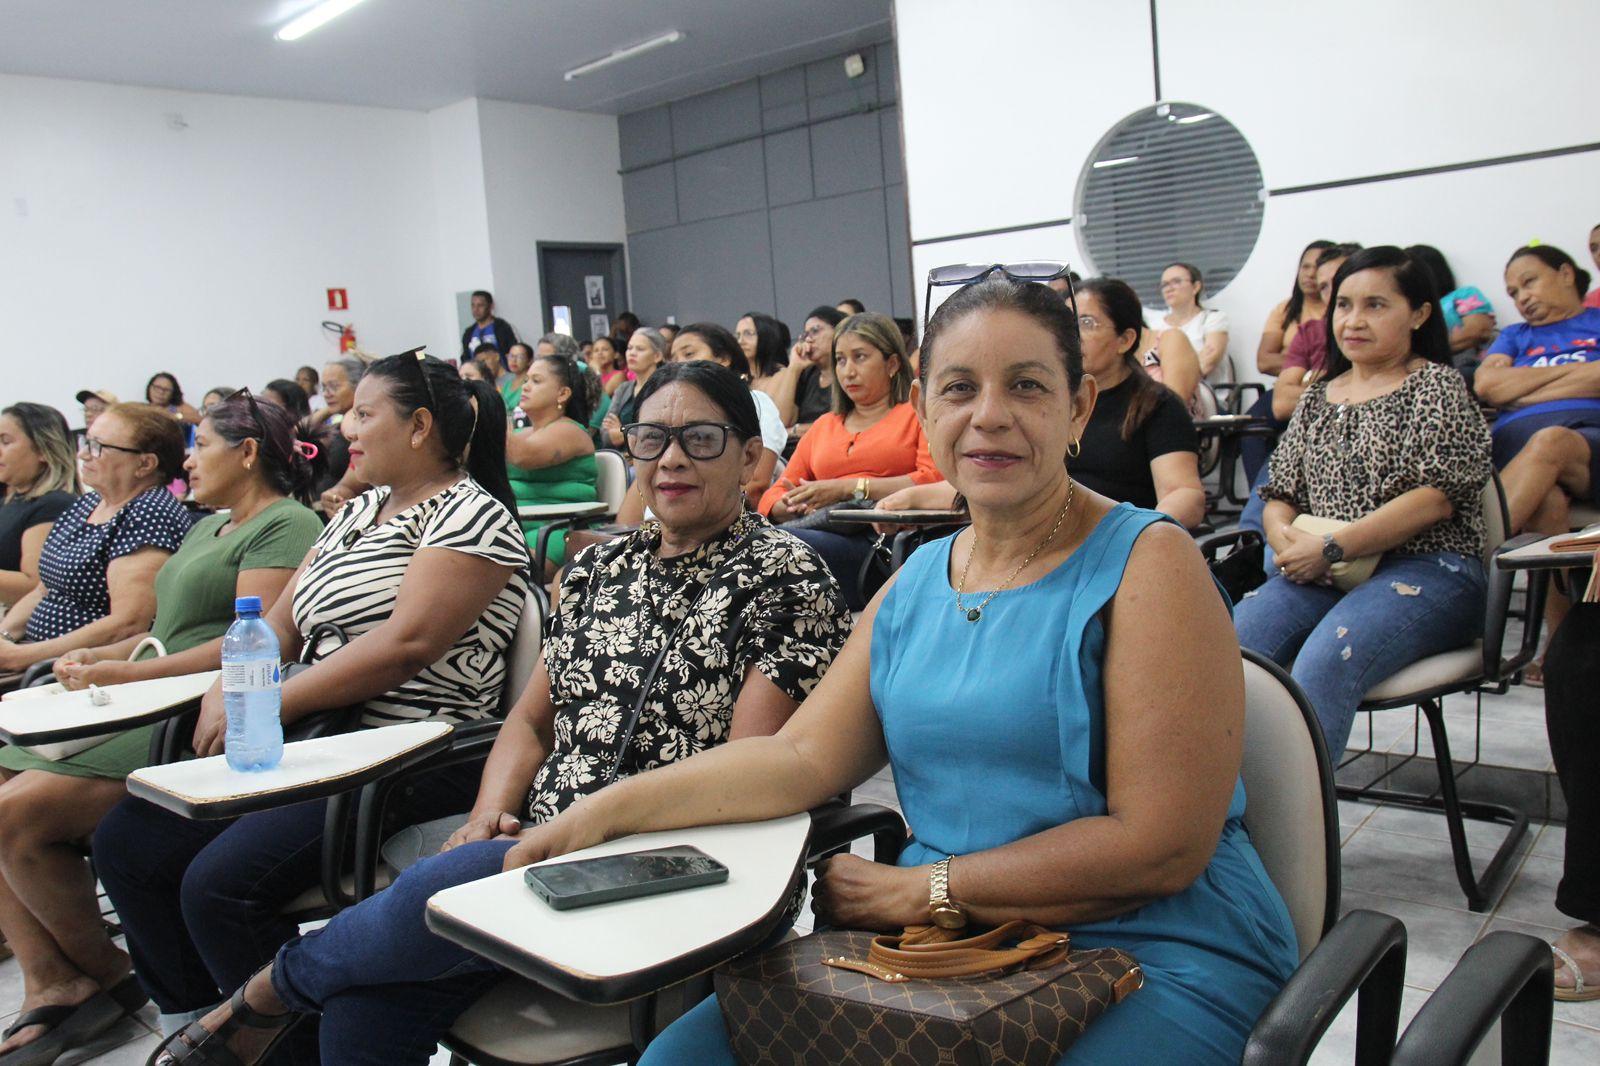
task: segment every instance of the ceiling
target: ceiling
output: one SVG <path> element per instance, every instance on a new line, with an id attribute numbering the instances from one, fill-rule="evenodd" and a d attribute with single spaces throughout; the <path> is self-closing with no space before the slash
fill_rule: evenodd
<path id="1" fill-rule="evenodd" d="M 295 43 L 278 42 L 272 34 L 316 0 L 1 0 L 0 72 L 208 92 L 428 110 L 472 96 L 611 114 L 625 113 L 891 38 L 890 0 L 368 0 Z M 563 71 L 673 29 L 687 38 L 568 83 Z"/>

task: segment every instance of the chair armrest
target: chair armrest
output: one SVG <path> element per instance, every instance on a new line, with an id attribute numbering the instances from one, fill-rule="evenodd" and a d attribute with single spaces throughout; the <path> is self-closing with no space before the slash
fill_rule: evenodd
<path id="1" fill-rule="evenodd" d="M 1335 1017 L 1353 994 L 1358 994 L 1356 1066 L 1377 1066 L 1387 1063 L 1398 1031 L 1407 944 L 1405 925 L 1390 915 L 1355 909 L 1342 917 L 1298 968 L 1255 1023 L 1241 1061 L 1244 1066 L 1281 1066 L 1306 1063 Z"/>
<path id="2" fill-rule="evenodd" d="M 384 838 L 383 817 L 387 800 L 392 791 L 417 775 L 487 758 L 503 724 L 503 719 L 491 718 L 456 725 L 447 748 L 418 762 L 369 783 L 360 789 L 353 802 L 353 822 L 355 834 L 354 864 L 354 902 L 359 902 L 376 891 L 376 880 Z M 330 853 L 325 847 L 323 875 L 324 886 L 341 884 L 339 864 L 345 852 Z"/>
<path id="3" fill-rule="evenodd" d="M 23 673 L 17 687 L 24 689 L 53 680 L 53 666 L 57 659 L 51 658 L 31 664 Z"/>
<path id="4" fill-rule="evenodd" d="M 1518 650 L 1509 659 L 1502 656 L 1505 632 L 1516 572 L 1498 566 L 1498 556 L 1544 539 L 1542 534 L 1526 533 L 1505 541 L 1491 559 L 1486 599 L 1487 607 L 1483 646 L 1485 680 L 1496 684 L 1512 677 L 1537 656 L 1550 577 L 1547 571 L 1529 571 L 1528 592 L 1522 640 Z"/>
<path id="5" fill-rule="evenodd" d="M 808 853 L 808 860 L 835 852 L 853 841 L 871 835 L 874 841 L 874 861 L 887 864 L 895 863 L 906 842 L 907 832 L 902 815 L 890 808 L 874 803 L 850 804 L 833 802 L 812 810 L 812 831 Z"/>
<path id="6" fill-rule="evenodd" d="M 1553 1005 L 1553 963 L 1549 944 L 1530 936 L 1503 930 L 1490 933 L 1470 948 L 1414 1018 L 1393 1053 L 1393 1066 L 1447 1066 L 1466 1063 L 1497 1021 L 1501 1024 L 1501 1062 L 1533 1066 L 1549 1062 Z"/>
<path id="7" fill-rule="evenodd" d="M 546 522 L 537 530 L 534 555 L 534 567 L 531 575 L 536 582 L 543 582 L 548 562 L 548 546 L 551 535 L 557 530 L 569 530 L 574 528 L 577 520 L 571 516 Z"/>
<path id="8" fill-rule="evenodd" d="M 1243 548 L 1265 543 L 1264 539 L 1258 531 L 1243 527 L 1236 527 L 1231 529 L 1206 534 L 1195 538 L 1195 543 L 1208 563 L 1214 562 L 1228 548 L 1228 554 Z"/>

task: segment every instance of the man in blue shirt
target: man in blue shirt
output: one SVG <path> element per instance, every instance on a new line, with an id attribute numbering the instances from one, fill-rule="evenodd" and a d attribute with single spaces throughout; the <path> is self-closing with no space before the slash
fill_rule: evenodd
<path id="1" fill-rule="evenodd" d="M 493 315 L 494 301 L 492 296 L 487 290 L 476 290 L 471 297 L 471 312 L 475 323 L 463 332 L 461 360 L 472 358 L 479 345 L 485 343 L 493 344 L 498 352 L 506 352 L 516 341 L 515 331 L 509 323 Z"/>

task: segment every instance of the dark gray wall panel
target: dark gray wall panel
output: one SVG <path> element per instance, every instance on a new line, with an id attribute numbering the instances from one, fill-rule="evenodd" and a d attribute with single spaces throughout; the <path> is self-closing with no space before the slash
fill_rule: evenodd
<path id="1" fill-rule="evenodd" d="M 670 116 L 668 106 L 662 106 L 621 116 L 618 121 L 621 166 L 626 169 L 669 160 L 673 154 Z"/>
<path id="2" fill-rule="evenodd" d="M 645 322 L 659 322 L 674 314 L 680 324 L 709 319 L 731 327 L 744 311 L 771 307 L 773 301 L 772 260 L 769 253 L 767 212 L 760 211 L 673 227 L 665 230 L 630 235 L 628 243 L 633 309 Z"/>
<path id="3" fill-rule="evenodd" d="M 808 64 L 805 68 L 811 120 L 815 121 L 856 111 L 876 103 L 878 95 L 873 48 L 860 52 L 868 68 L 861 76 L 851 79 L 844 71 L 844 55 Z"/>
<path id="4" fill-rule="evenodd" d="M 889 184 L 904 182 L 903 151 L 900 126 L 900 115 L 897 107 L 891 107 L 878 112 L 878 118 L 883 165 L 884 181 Z"/>
<path id="5" fill-rule="evenodd" d="M 679 219 L 685 222 L 759 209 L 766 206 L 766 193 L 761 140 L 756 139 L 681 158 L 676 162 Z"/>
<path id="6" fill-rule="evenodd" d="M 670 105 L 673 145 L 678 154 L 690 152 L 761 133 L 761 101 L 757 82 L 752 80 L 675 102 Z"/>
<path id="7" fill-rule="evenodd" d="M 669 162 L 622 174 L 626 224 L 630 232 L 673 225 L 678 221 L 674 175 L 674 166 Z"/>
<path id="8" fill-rule="evenodd" d="M 823 197 L 881 187 L 885 182 L 877 114 L 866 114 L 845 117 L 814 124 L 811 128 L 813 167 L 817 197 Z"/>
<path id="9" fill-rule="evenodd" d="M 877 62 L 876 72 L 879 102 L 887 104 L 897 102 L 898 98 L 897 73 L 897 58 L 893 42 L 878 45 L 874 51 Z"/>
<path id="10" fill-rule="evenodd" d="M 764 137 L 768 202 L 772 207 L 809 200 L 814 197 L 809 130 L 802 128 Z"/>
<path id="11" fill-rule="evenodd" d="M 763 112 L 763 128 L 768 130 L 785 128 L 807 121 L 806 96 L 806 83 L 804 67 L 795 67 L 770 75 L 760 78 L 760 95 Z"/>
<path id="12" fill-rule="evenodd" d="M 915 308 L 911 271 L 909 225 L 907 211 L 906 189 L 903 184 L 887 186 L 884 190 L 889 276 L 892 294 L 893 316 L 914 318 Z M 920 337 L 920 322 L 917 330 Z"/>
<path id="13" fill-rule="evenodd" d="M 807 310 L 822 303 L 832 304 L 846 297 L 860 298 L 869 308 L 880 310 L 891 305 L 884 198 L 880 189 L 771 209 L 773 273 L 777 288 L 778 314 L 797 331 Z"/>

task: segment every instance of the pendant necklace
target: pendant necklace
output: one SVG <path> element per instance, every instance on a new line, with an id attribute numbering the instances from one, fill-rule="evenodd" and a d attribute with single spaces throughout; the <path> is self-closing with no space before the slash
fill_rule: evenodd
<path id="1" fill-rule="evenodd" d="M 977 531 L 973 529 L 973 542 L 959 580 L 956 595 L 956 609 L 963 614 L 968 622 L 975 623 L 981 619 L 984 608 L 1002 591 L 1006 590 L 1021 571 L 1027 567 L 1053 540 L 1070 510 L 1075 494 L 1075 481 L 1069 477 L 1069 487 L 1066 501 L 1047 535 L 1023 561 L 1011 571 L 1002 583 L 974 607 L 968 608 L 963 604 L 962 599 L 971 562 L 977 547 Z"/>

